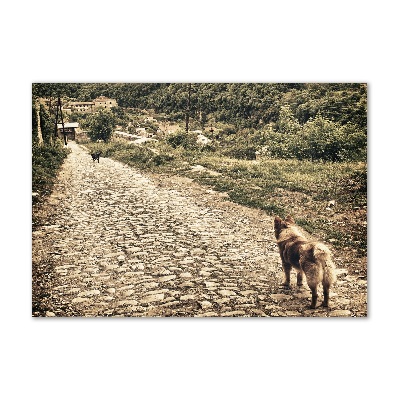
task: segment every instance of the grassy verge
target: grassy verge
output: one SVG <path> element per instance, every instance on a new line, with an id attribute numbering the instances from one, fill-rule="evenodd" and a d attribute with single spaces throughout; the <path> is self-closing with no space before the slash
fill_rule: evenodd
<path id="1" fill-rule="evenodd" d="M 36 194 L 36 195 L 32 197 L 34 203 L 38 202 L 40 198 L 49 194 L 50 193 L 56 176 L 61 165 L 70 151 L 66 149 L 61 145 L 44 145 L 42 146 L 34 146 L 32 149 L 32 192 Z"/>
<path id="2" fill-rule="evenodd" d="M 110 157 L 138 168 L 166 174 L 176 174 L 192 178 L 199 183 L 228 194 L 231 200 L 243 205 L 264 210 L 267 214 L 285 216 L 289 214 L 293 215 L 299 225 L 315 236 L 330 243 L 336 248 L 342 250 L 351 250 L 359 256 L 366 256 L 367 250 L 367 179 L 366 164 L 358 162 L 346 163 L 318 162 L 291 160 L 275 160 L 267 159 L 259 161 L 234 159 L 211 152 L 196 150 L 186 150 L 180 147 L 175 149 L 164 143 L 159 143 L 150 148 L 136 146 L 124 141 L 113 141 L 108 144 L 90 143 L 85 145 L 92 150 L 101 150 L 104 157 Z M 204 169 L 193 169 L 193 165 L 202 165 Z M 333 200 L 336 204 L 332 207 L 328 207 L 328 203 Z"/>

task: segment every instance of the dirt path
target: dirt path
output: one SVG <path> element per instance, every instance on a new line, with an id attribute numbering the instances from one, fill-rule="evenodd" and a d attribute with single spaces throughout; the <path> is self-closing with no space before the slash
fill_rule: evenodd
<path id="1" fill-rule="evenodd" d="M 347 274 L 347 270 L 338 263 L 339 271 L 338 284 L 333 288 L 331 311 L 321 308 L 309 311 L 310 293 L 307 287 L 286 291 L 278 286 L 281 278 L 280 261 L 273 234 L 273 219 L 259 211 L 240 206 L 227 201 L 222 195 L 200 186 L 187 179 L 146 175 L 111 159 L 101 158 L 99 163 L 92 161 L 86 150 L 73 142 L 68 143 L 72 151 L 62 168 L 52 194 L 41 208 L 34 209 L 34 219 L 41 222 L 33 228 L 33 316 L 314 316 L 366 316 L 366 281 Z"/>

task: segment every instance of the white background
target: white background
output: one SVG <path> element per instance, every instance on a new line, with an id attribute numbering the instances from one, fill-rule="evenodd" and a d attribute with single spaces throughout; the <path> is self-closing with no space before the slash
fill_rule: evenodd
<path id="1" fill-rule="evenodd" d="M 367 1 L 337 0 L 333 2 L 311 1 L 201 1 L 93 2 L 76 1 L 60 2 L 38 0 L 1 3 L 1 133 L 1 273 L 0 288 L 2 317 L 0 362 L 2 367 L 0 393 L 4 399 L 204 399 L 307 398 L 317 396 L 326 399 L 395 398 L 397 361 L 399 356 L 397 299 L 400 237 L 396 232 L 398 221 L 398 150 L 399 124 L 397 120 L 399 104 L 398 15 L 394 1 Z M 368 82 L 369 207 L 368 317 L 361 319 L 296 319 L 292 318 L 232 319 L 40 319 L 31 317 L 31 82 L 190 82 Z"/>

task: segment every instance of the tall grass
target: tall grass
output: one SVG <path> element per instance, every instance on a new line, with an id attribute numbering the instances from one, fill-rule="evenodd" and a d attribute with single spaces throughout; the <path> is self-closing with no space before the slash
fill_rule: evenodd
<path id="1" fill-rule="evenodd" d="M 49 194 L 52 188 L 56 176 L 61 165 L 68 154 L 69 150 L 63 147 L 61 143 L 58 142 L 53 145 L 45 144 L 41 146 L 35 144 L 32 148 L 32 191 L 38 194 L 40 196 L 34 196 L 32 201 L 37 202 L 41 197 L 41 196 Z"/>
<path id="2" fill-rule="evenodd" d="M 354 246 L 363 255 L 366 251 L 367 240 L 366 231 L 366 224 L 359 215 L 353 222 L 351 216 L 358 209 L 365 209 L 367 204 L 367 179 L 366 164 L 362 162 L 314 162 L 291 159 L 287 160 L 265 159 L 259 161 L 230 158 L 214 152 L 197 149 L 185 149 L 180 146 L 175 148 L 164 143 L 158 143 L 151 148 L 129 144 L 124 141 L 116 141 L 106 144 L 87 144 L 90 149 L 102 150 L 104 156 L 113 158 L 138 168 L 160 173 L 177 174 L 189 177 L 220 192 L 225 192 L 232 201 L 246 206 L 264 210 L 267 214 L 284 216 L 290 213 L 297 219 L 298 223 L 311 233 L 316 233 L 323 239 L 330 239 L 336 247 Z M 333 222 L 333 213 L 341 218 L 347 214 L 350 222 L 344 226 Z M 207 169 L 202 172 L 194 171 L 191 166 L 199 163 Z M 334 211 L 326 207 L 332 199 L 336 203 Z"/>

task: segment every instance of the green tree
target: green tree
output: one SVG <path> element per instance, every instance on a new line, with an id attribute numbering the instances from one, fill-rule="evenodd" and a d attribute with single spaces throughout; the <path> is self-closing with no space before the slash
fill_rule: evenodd
<path id="1" fill-rule="evenodd" d="M 276 130 L 281 133 L 284 134 L 296 135 L 300 131 L 301 127 L 300 123 L 297 120 L 294 116 L 288 104 L 281 107 L 279 118 L 276 124 Z"/>
<path id="2" fill-rule="evenodd" d="M 115 126 L 115 117 L 110 111 L 106 110 L 100 110 L 99 112 L 95 113 L 88 118 L 88 135 L 92 141 L 102 140 L 108 142 L 110 139 Z"/>

